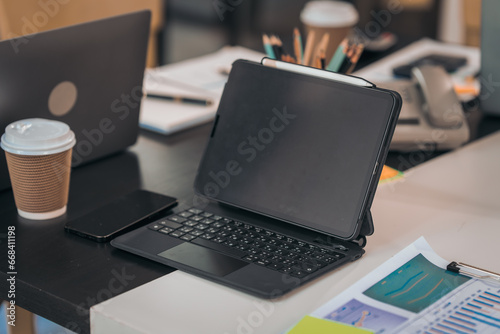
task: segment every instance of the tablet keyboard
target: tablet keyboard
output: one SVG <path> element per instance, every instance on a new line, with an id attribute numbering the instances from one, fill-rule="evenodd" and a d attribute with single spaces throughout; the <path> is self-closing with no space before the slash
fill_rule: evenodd
<path id="1" fill-rule="evenodd" d="M 189 242 L 206 247 L 230 256 L 300 278 L 304 277 L 324 267 L 335 264 L 335 262 L 343 258 L 348 250 L 345 246 L 339 244 L 334 246 L 335 250 L 329 249 L 278 233 L 244 222 L 221 216 L 195 208 L 191 208 L 182 212 L 170 215 L 153 223 L 147 227 L 153 230 Z"/>

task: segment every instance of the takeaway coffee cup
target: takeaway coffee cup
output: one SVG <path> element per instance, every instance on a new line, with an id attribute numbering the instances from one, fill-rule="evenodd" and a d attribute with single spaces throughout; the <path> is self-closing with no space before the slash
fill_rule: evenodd
<path id="1" fill-rule="evenodd" d="M 354 6 L 348 2 L 323 0 L 324 1 L 311 1 L 306 4 L 301 13 L 300 17 L 308 37 L 311 31 L 314 31 L 314 38 L 313 40 L 314 50 L 325 33 L 329 33 L 329 42 L 326 51 L 326 62 L 330 60 L 338 46 L 347 35 L 351 29 L 357 23 L 359 18 L 358 13 Z"/>
<path id="2" fill-rule="evenodd" d="M 38 220 L 55 218 L 65 213 L 69 190 L 72 148 L 76 142 L 74 133 L 70 130 L 69 126 L 62 122 L 37 118 L 19 120 L 7 126 L 1 140 L 1 147 L 5 152 L 16 205 L 20 216 L 25 218 Z"/>

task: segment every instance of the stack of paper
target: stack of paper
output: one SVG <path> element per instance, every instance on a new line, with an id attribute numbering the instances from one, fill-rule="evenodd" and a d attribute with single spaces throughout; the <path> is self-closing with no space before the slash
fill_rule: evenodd
<path id="1" fill-rule="evenodd" d="M 215 53 L 146 71 L 144 83 L 144 90 L 149 94 L 167 95 L 173 97 L 186 97 L 209 101 L 213 102 L 208 106 L 170 101 L 154 98 L 145 98 L 142 103 L 140 118 L 140 127 L 164 134 L 169 134 L 210 121 L 214 118 L 223 89 L 233 62 L 238 59 L 245 59 L 259 62 L 266 55 L 241 47 L 225 47 Z"/>

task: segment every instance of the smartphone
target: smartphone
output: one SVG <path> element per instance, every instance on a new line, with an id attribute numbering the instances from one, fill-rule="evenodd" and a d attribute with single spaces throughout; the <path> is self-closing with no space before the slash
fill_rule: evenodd
<path id="1" fill-rule="evenodd" d="M 393 68 L 393 72 L 394 76 L 409 78 L 411 77 L 411 69 L 417 66 L 426 64 L 435 65 L 440 65 L 449 73 L 456 71 L 459 67 L 464 66 L 467 62 L 467 58 L 448 55 L 438 54 L 430 54 L 404 65 L 398 66 Z"/>
<path id="2" fill-rule="evenodd" d="M 98 242 L 105 242 L 117 236 L 133 229 L 139 223 L 154 214 L 173 207 L 177 205 L 177 199 L 172 197 L 159 194 L 144 190 L 137 190 L 118 198 L 107 204 L 87 214 L 66 223 L 65 230 Z"/>

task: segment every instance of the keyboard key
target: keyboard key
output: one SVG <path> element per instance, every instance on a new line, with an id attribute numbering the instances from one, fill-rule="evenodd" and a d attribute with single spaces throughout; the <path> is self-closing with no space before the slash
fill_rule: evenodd
<path id="1" fill-rule="evenodd" d="M 205 218 L 202 216 L 197 215 L 189 218 L 194 221 L 199 221 Z"/>
<path id="2" fill-rule="evenodd" d="M 209 240 L 214 238 L 215 236 L 215 235 L 208 233 L 204 233 L 206 234 L 200 235 L 200 239 L 201 238 Z"/>
<path id="3" fill-rule="evenodd" d="M 213 220 L 217 221 L 223 218 L 223 217 L 216 215 L 215 215 L 210 218 L 215 219 Z"/>
<path id="4" fill-rule="evenodd" d="M 180 231 L 174 231 L 172 232 L 168 235 L 173 236 L 178 238 L 184 235 L 186 233 L 184 233 Z"/>
<path id="5" fill-rule="evenodd" d="M 223 218 L 222 221 L 222 222 L 226 223 L 230 223 L 234 221 L 232 220 L 227 218 Z"/>
<path id="6" fill-rule="evenodd" d="M 222 243 L 226 241 L 226 238 L 218 237 L 215 238 L 211 240 L 218 243 Z"/>
<path id="7" fill-rule="evenodd" d="M 273 262 L 277 262 L 281 263 L 286 260 L 284 257 L 278 255 L 274 255 L 270 257 L 269 260 Z"/>
<path id="8" fill-rule="evenodd" d="M 174 222 L 181 223 L 185 222 L 187 219 L 182 217 L 176 216 L 172 216 L 167 218 L 169 219 L 169 220 Z"/>
<path id="9" fill-rule="evenodd" d="M 158 230 L 164 227 L 163 225 L 155 223 L 155 224 L 149 226 L 150 229 L 154 230 Z"/>
<path id="10" fill-rule="evenodd" d="M 213 216 L 213 214 L 208 212 L 207 212 L 205 212 L 201 214 L 203 217 L 208 217 L 206 218 L 211 217 Z"/>
<path id="11" fill-rule="evenodd" d="M 203 210 L 201 210 L 194 208 L 192 208 L 188 210 L 190 212 L 197 215 L 203 213 Z"/>
<path id="12" fill-rule="evenodd" d="M 217 228 L 209 227 L 211 228 L 207 229 L 208 234 L 209 233 L 213 233 L 214 234 L 218 232 L 220 230 Z"/>
<path id="13" fill-rule="evenodd" d="M 255 254 L 260 253 L 260 250 L 256 248 L 249 248 L 247 251 L 247 253 L 251 254 Z"/>
<path id="14" fill-rule="evenodd" d="M 248 245 L 242 244 L 240 243 L 239 245 L 234 248 L 236 248 L 240 250 L 244 251 L 250 248 Z"/>
<path id="15" fill-rule="evenodd" d="M 227 241 L 223 243 L 225 245 L 229 247 L 234 247 L 238 245 L 238 242 L 230 240 L 227 240 Z"/>
<path id="16" fill-rule="evenodd" d="M 183 225 L 191 227 L 197 226 L 196 225 L 199 223 L 194 221 L 189 220 L 189 221 L 184 222 Z"/>
<path id="17" fill-rule="evenodd" d="M 174 229 L 167 227 L 164 228 L 160 230 L 158 231 L 162 233 L 168 234 L 174 231 Z"/>
<path id="18" fill-rule="evenodd" d="M 254 263 L 262 266 L 266 266 L 270 264 L 271 262 L 267 260 L 261 259 L 254 262 Z"/>
<path id="19" fill-rule="evenodd" d="M 209 224 L 213 223 L 215 221 L 212 219 L 206 218 L 202 220 L 201 219 L 200 223 L 203 223 L 208 225 Z"/>
<path id="20" fill-rule="evenodd" d="M 173 229 L 176 229 L 182 227 L 182 225 L 178 223 L 172 221 L 166 220 L 164 220 L 159 223 L 165 226 Z"/>
<path id="21" fill-rule="evenodd" d="M 327 256 L 322 260 L 329 264 L 335 262 L 337 259 L 335 257 L 329 256 Z"/>
<path id="22" fill-rule="evenodd" d="M 197 237 L 190 234 L 186 234 L 182 236 L 181 239 L 186 241 L 190 241 L 196 238 Z"/>
<path id="23" fill-rule="evenodd" d="M 199 223 L 201 224 L 196 225 L 195 228 L 200 230 L 204 230 L 208 228 L 209 226 L 205 224 Z"/>
<path id="24" fill-rule="evenodd" d="M 262 248 L 267 251 L 272 252 L 277 249 L 275 248 L 277 247 L 270 245 L 267 244 L 265 247 Z"/>
<path id="25" fill-rule="evenodd" d="M 289 266 L 286 266 L 285 264 L 285 266 L 279 269 L 278 271 L 283 273 L 288 274 L 292 272 L 293 270 L 293 268 Z"/>
<path id="26" fill-rule="evenodd" d="M 179 229 L 182 232 L 187 233 L 193 230 L 193 228 L 192 227 L 184 226 L 183 227 Z"/>
<path id="27" fill-rule="evenodd" d="M 223 237 L 227 237 L 231 235 L 231 233 L 227 231 L 219 231 L 217 234 L 218 236 Z"/>
<path id="28" fill-rule="evenodd" d="M 265 251 L 262 251 L 256 254 L 256 255 L 260 257 L 261 259 L 265 259 L 270 258 L 273 254 L 270 253 Z"/>
<path id="29" fill-rule="evenodd" d="M 190 234 L 197 236 L 199 236 L 205 233 L 205 232 L 201 230 L 196 230 L 196 229 L 190 232 Z"/>
<path id="30" fill-rule="evenodd" d="M 311 257 L 318 260 L 323 260 L 326 256 L 326 255 L 319 252 L 315 253 L 311 256 Z"/>
<path id="31" fill-rule="evenodd" d="M 246 255 L 248 256 L 243 257 L 243 260 L 250 261 L 248 262 L 253 262 L 258 260 L 260 259 L 256 256 L 252 254 L 250 255 Z"/>
<path id="32" fill-rule="evenodd" d="M 188 218 L 194 215 L 194 214 L 187 211 L 185 211 L 178 214 L 178 215 L 185 218 Z"/>
<path id="33" fill-rule="evenodd" d="M 271 269 L 278 270 L 285 266 L 284 265 L 280 263 L 274 262 L 272 262 L 266 266 Z"/>
<path id="34" fill-rule="evenodd" d="M 211 227 L 217 228 L 221 228 L 225 226 L 225 224 L 218 221 L 217 221 L 211 225 L 213 226 Z"/>

